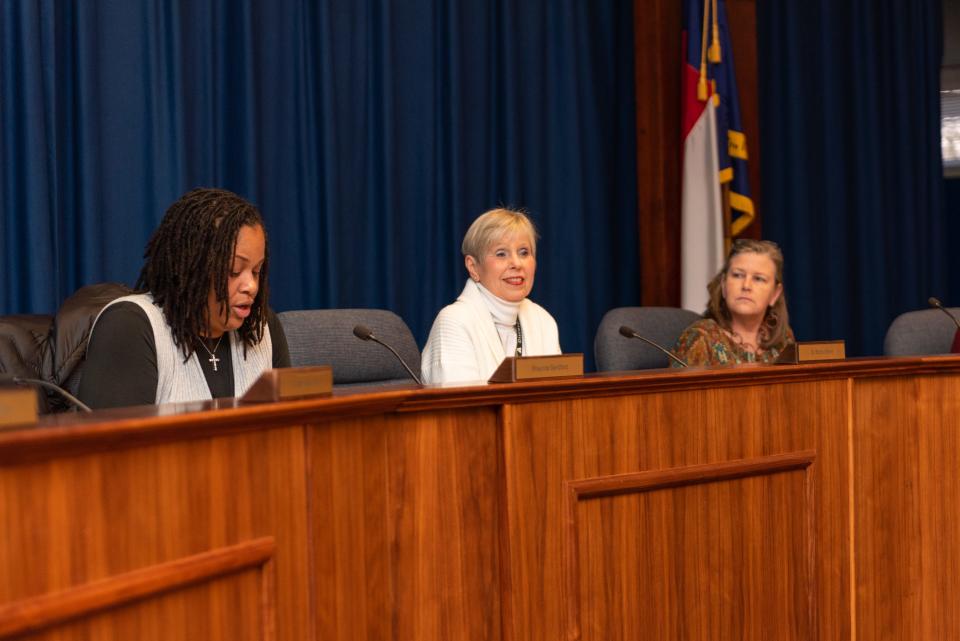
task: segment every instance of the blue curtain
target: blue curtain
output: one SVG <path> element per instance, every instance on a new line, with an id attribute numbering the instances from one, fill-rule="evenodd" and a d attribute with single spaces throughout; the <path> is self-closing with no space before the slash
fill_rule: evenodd
<path id="1" fill-rule="evenodd" d="M 235 190 L 258 204 L 266 217 L 272 255 L 272 304 L 276 308 L 387 307 L 404 316 L 422 345 L 437 310 L 454 299 L 466 278 L 458 248 L 467 225 L 478 213 L 502 203 L 527 208 L 540 228 L 539 265 L 533 297 L 557 317 L 564 351 L 590 351 L 592 335 L 604 310 L 638 300 L 632 2 L 464 0 L 360 1 L 109 0 L 76 2 L 10 0 L 0 4 L 0 179 L 1 313 L 51 311 L 78 286 L 103 280 L 134 281 L 145 242 L 169 203 L 192 186 L 213 185 Z"/>
<path id="2" fill-rule="evenodd" d="M 944 179 L 944 226 L 942 230 L 943 236 L 946 241 L 960 239 L 960 179 L 954 178 Z M 941 291 L 933 293 L 946 305 L 953 307 L 960 307 L 960 259 L 956 255 L 947 250 L 946 255 L 947 266 L 945 282 Z M 954 242 L 948 246 L 954 249 L 958 243 Z"/>
<path id="3" fill-rule="evenodd" d="M 901 312 L 925 307 L 928 296 L 944 297 L 944 303 L 957 305 L 958 261 L 948 252 L 958 238 L 947 234 L 949 212 L 944 209 L 939 126 L 939 76 L 942 42 L 940 0 L 893 1 L 859 0 L 844 2 L 813 0 L 809 2 L 757 2 L 763 193 L 762 215 L 764 235 L 782 244 L 786 260 L 786 288 L 793 325 L 799 339 L 846 339 L 849 354 L 881 354 L 884 334 L 891 320 Z"/>

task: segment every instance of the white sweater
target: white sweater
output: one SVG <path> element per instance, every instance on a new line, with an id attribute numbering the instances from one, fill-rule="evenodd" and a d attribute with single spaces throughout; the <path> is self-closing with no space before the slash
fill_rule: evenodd
<path id="1" fill-rule="evenodd" d="M 505 345 L 515 345 L 515 334 L 509 331 L 503 338 L 494 321 L 494 313 L 502 325 L 507 324 L 500 317 L 512 306 L 509 302 L 494 298 L 489 292 L 483 291 L 478 283 L 468 280 L 456 302 L 442 309 L 435 320 L 422 354 L 422 376 L 425 383 L 441 383 L 486 382 L 507 355 L 513 355 L 513 350 L 508 354 Z M 545 309 L 525 298 L 517 307 L 523 338 L 523 356 L 552 355 L 561 353 L 556 322 Z"/>
<path id="2" fill-rule="evenodd" d="M 158 378 L 155 404 L 208 400 L 212 397 L 196 352 L 185 362 L 181 351 L 174 343 L 171 331 L 160 308 L 155 305 L 150 294 L 138 294 L 118 298 L 104 307 L 100 314 L 111 305 L 122 302 L 134 302 L 144 311 L 151 324 L 156 350 Z M 263 338 L 260 343 L 248 348 L 244 357 L 243 344 L 237 339 L 236 332 L 228 331 L 233 364 L 234 384 L 235 395 L 239 397 L 254 383 L 262 372 L 272 367 L 272 344 L 268 326 L 264 326 Z"/>

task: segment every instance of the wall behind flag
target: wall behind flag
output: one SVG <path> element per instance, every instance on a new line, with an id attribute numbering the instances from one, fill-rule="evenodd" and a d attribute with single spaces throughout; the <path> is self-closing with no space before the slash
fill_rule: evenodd
<path id="1" fill-rule="evenodd" d="M 641 253 L 641 296 L 644 305 L 680 306 L 681 238 L 680 222 L 681 198 L 681 76 L 678 72 L 684 59 L 682 46 L 678 46 L 678 32 L 683 24 L 683 3 L 675 0 L 635 0 L 634 22 L 635 36 L 635 69 L 637 102 L 638 212 Z M 756 64 L 756 4 L 754 0 L 725 0 L 744 128 L 750 150 L 748 169 L 751 190 L 754 196 L 755 221 L 740 234 L 744 237 L 760 238 L 763 212 L 758 198 L 761 193 L 759 129 Z"/>
<path id="2" fill-rule="evenodd" d="M 279 309 L 357 306 L 387 307 L 403 315 L 422 344 L 436 310 L 454 299 L 465 278 L 458 246 L 469 220 L 498 203 L 526 206 L 541 229 L 539 265 L 533 297 L 558 318 L 564 350 L 590 352 L 593 333 L 604 310 L 637 301 L 635 94 L 633 90 L 632 3 L 628 0 L 600 3 L 415 0 L 411 2 L 279 0 L 271 3 L 225 0 L 70 3 L 43 1 L 0 3 L 0 167 L 0 313 L 51 311 L 79 285 L 104 280 L 134 281 L 146 239 L 168 204 L 189 187 L 212 184 L 232 189 L 258 203 L 267 220 L 274 263 L 271 271 L 274 306 Z"/>

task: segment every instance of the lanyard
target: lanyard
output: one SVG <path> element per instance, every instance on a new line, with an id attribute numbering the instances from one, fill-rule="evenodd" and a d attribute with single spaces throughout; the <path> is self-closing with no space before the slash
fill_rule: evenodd
<path id="1" fill-rule="evenodd" d="M 515 326 L 515 329 L 517 338 L 515 355 L 520 358 L 523 354 L 523 336 L 520 321 L 518 316 Z"/>

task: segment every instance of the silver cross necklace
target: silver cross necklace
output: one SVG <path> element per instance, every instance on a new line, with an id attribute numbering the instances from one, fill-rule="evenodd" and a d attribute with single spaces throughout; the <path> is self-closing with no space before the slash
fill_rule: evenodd
<path id="1" fill-rule="evenodd" d="M 207 345 L 206 340 L 202 337 L 200 337 L 200 343 L 210 356 L 208 362 L 212 364 L 213 370 L 215 372 L 219 371 L 217 365 L 220 360 L 215 354 L 225 333 L 220 336 L 212 351 Z"/>

